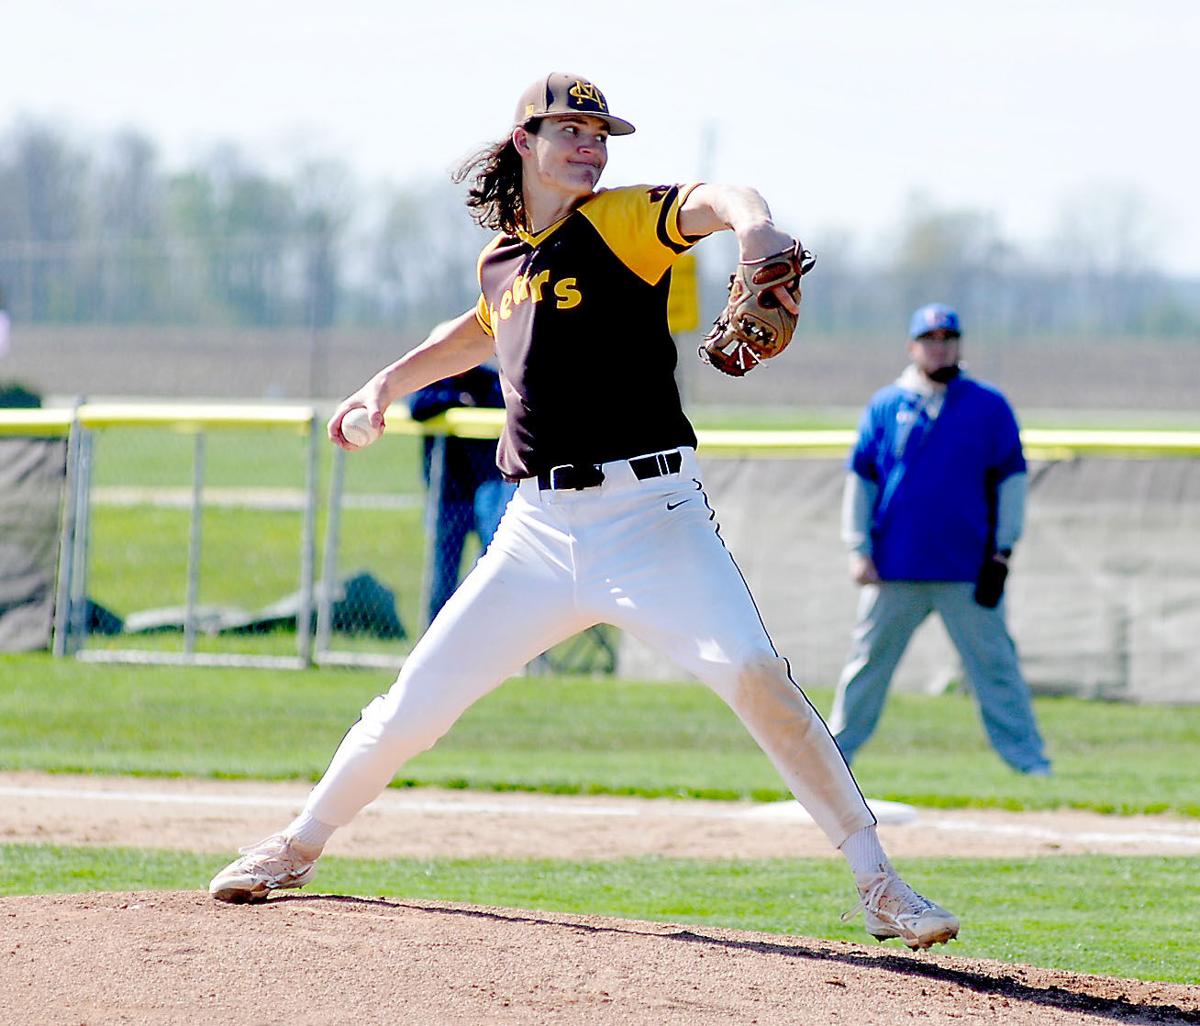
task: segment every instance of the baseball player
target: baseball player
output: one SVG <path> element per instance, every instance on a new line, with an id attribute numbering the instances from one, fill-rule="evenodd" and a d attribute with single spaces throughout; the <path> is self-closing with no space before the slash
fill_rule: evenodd
<path id="1" fill-rule="evenodd" d="M 380 427 L 389 404 L 411 391 L 495 357 L 500 365 L 507 416 L 497 455 L 500 470 L 518 486 L 491 545 L 419 641 L 390 690 L 370 703 L 345 737 L 301 814 L 280 832 L 248 849 L 210 883 L 212 897 L 231 902 L 263 900 L 271 890 L 305 885 L 327 840 L 382 791 L 405 760 L 431 747 L 468 707 L 549 647 L 597 623 L 610 623 L 670 655 L 728 702 L 821 829 L 848 859 L 859 893 L 869 932 L 919 949 L 955 937 L 959 924 L 952 914 L 917 894 L 896 874 L 876 835 L 875 821 L 829 732 L 769 639 L 749 591 L 722 539 L 699 473 L 694 430 L 682 411 L 674 376 L 676 349 L 666 324 L 670 269 L 678 257 L 711 232 L 733 230 L 744 262 L 799 248 L 772 220 L 763 198 L 750 188 L 712 185 L 655 185 L 598 190 L 610 136 L 631 134 L 635 126 L 611 113 L 602 91 L 582 76 L 557 73 L 539 79 L 522 94 L 510 133 L 463 168 L 459 180 L 473 174 L 468 201 L 477 220 L 498 232 L 478 259 L 478 305 L 451 320 L 341 403 L 328 424 L 332 443 L 347 448 L 339 427 L 348 410 L 363 406 Z M 781 288 L 777 302 L 798 313 L 794 297 Z"/>
<path id="2" fill-rule="evenodd" d="M 911 362 L 896 382 L 875 394 L 862 417 L 859 439 L 851 454 L 843 497 L 843 536 L 850 550 L 851 574 L 862 589 L 851 654 L 838 684 L 830 725 L 845 757 L 850 761 L 875 730 L 893 673 L 914 631 L 936 609 L 961 656 L 993 748 L 1016 770 L 1033 776 L 1051 772 L 1014 645 L 1006 627 L 1002 597 L 1009 559 L 1022 530 L 1027 470 L 1016 419 L 1007 401 L 996 389 L 968 377 L 960 366 L 960 323 L 956 311 L 936 302 L 916 310 L 911 318 L 908 347 Z"/>

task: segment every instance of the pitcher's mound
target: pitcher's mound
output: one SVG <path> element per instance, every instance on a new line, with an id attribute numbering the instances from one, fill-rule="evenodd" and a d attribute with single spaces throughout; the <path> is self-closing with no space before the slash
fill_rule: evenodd
<path id="1" fill-rule="evenodd" d="M 381 1024 L 638 1024 L 668 1026 L 815 1024 L 972 1023 L 1200 1023 L 1200 988 L 1083 976 L 928 953 L 728 930 L 432 902 L 296 894 L 279 896 L 260 906 L 224 906 L 197 892 L 0 897 L 0 1020 L 44 1024 L 208 1023 Z"/>

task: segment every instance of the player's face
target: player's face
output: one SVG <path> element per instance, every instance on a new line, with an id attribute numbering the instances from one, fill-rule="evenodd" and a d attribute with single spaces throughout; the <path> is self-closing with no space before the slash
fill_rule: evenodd
<path id="1" fill-rule="evenodd" d="M 960 360 L 960 339 L 940 329 L 908 343 L 908 349 L 911 358 L 921 372 L 929 376 L 940 370 L 955 366 Z"/>
<path id="2" fill-rule="evenodd" d="M 537 134 L 528 136 L 532 154 L 525 166 L 526 184 L 574 198 L 586 197 L 594 190 L 606 165 L 608 128 L 604 121 L 596 117 L 571 115 L 544 118 Z"/>

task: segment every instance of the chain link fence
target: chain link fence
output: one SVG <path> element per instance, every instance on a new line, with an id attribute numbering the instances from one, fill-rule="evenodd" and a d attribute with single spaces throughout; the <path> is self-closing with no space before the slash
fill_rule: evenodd
<path id="1" fill-rule="evenodd" d="M 300 667 L 310 662 L 312 615 L 315 605 L 314 560 L 318 477 L 315 418 L 312 408 L 86 404 L 70 414 L 68 501 L 59 550 L 59 598 L 55 615 L 55 652 L 92 660 L 215 663 Z"/>
<path id="2" fill-rule="evenodd" d="M 382 441 L 349 455 L 325 442 L 322 420 L 312 407 L 85 405 L 73 410 L 0 411 L 0 435 L 68 440 L 54 604 L 54 652 L 86 659 L 261 666 L 351 665 L 399 667 L 447 591 L 470 570 L 487 537 L 477 504 L 442 502 L 447 444 L 454 438 L 494 444 L 502 411 L 458 408 L 418 425 L 394 411 Z M 1146 701 L 1196 701 L 1194 635 L 1200 623 L 1200 572 L 1190 552 L 1200 504 L 1200 432 L 1026 430 L 1032 480 L 1026 533 L 1015 562 L 1008 609 L 1030 682 L 1037 690 Z M 706 483 L 727 540 L 749 582 L 775 640 L 805 683 L 833 683 L 845 654 L 855 605 L 837 527 L 845 454 L 852 431 L 701 431 Z M 679 670 L 602 625 L 569 639 L 530 665 L 528 673 L 614 673 L 635 679 L 678 678 Z M 928 690 L 955 676 L 956 662 L 934 626 L 918 635 L 897 684 Z M 506 496 L 503 491 L 484 504 L 493 523 Z"/>
<path id="3" fill-rule="evenodd" d="M 67 468 L 57 545 L 48 544 L 47 582 L 57 581 L 55 598 L 41 597 L 53 617 L 53 651 L 90 661 L 277 667 L 320 664 L 398 668 L 441 605 L 478 558 L 511 496 L 511 487 L 494 481 L 471 503 L 447 502 L 443 485 L 454 466 L 445 456 L 454 431 L 490 448 L 499 429 L 499 411 L 454 411 L 420 426 L 395 412 L 383 441 L 349 456 L 324 440 L 323 420 L 311 406 L 89 404 L 71 410 L 6 412 L 13 443 L 37 436 L 66 438 Z M 599 627 L 537 659 L 529 672 L 612 673 L 616 664 L 615 635 Z"/>

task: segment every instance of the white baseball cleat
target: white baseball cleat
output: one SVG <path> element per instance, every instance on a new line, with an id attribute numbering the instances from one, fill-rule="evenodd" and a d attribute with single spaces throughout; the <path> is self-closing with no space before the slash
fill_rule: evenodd
<path id="1" fill-rule="evenodd" d="M 239 849 L 241 857 L 230 864 L 215 876 L 209 886 L 210 896 L 215 900 L 232 903 L 264 902 L 270 892 L 277 889 L 298 888 L 308 883 L 315 874 L 320 849 L 303 849 L 294 842 L 280 834 L 275 834 L 254 845 Z"/>
<path id="2" fill-rule="evenodd" d="M 880 941 L 898 937 L 911 949 L 926 949 L 937 943 L 944 943 L 956 937 L 960 926 L 958 919 L 950 912 L 919 894 L 895 874 L 880 873 L 873 876 L 859 879 L 860 900 L 857 905 L 841 917 L 843 922 L 848 922 L 862 909 L 867 931 Z"/>

